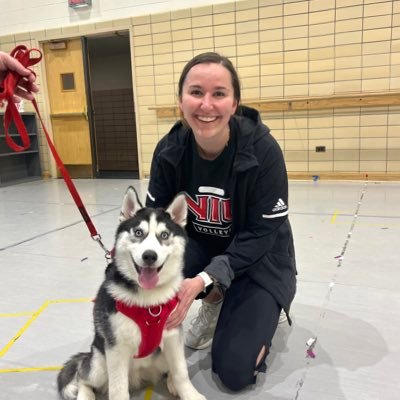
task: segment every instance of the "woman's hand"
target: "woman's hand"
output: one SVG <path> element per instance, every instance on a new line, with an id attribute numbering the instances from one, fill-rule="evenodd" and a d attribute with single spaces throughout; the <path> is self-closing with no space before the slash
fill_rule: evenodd
<path id="1" fill-rule="evenodd" d="M 190 307 L 197 296 L 200 293 L 204 290 L 204 282 L 201 277 L 197 277 L 185 279 L 182 284 L 181 288 L 178 294 L 179 301 L 177 306 L 174 311 L 170 315 L 166 323 L 166 328 L 169 329 L 175 328 L 181 324 L 185 318 Z"/>
<path id="2" fill-rule="evenodd" d="M 19 102 L 21 98 L 32 100 L 34 96 L 29 92 L 38 92 L 39 90 L 38 86 L 34 83 L 36 79 L 35 75 L 29 69 L 24 67 L 18 60 L 6 53 L 0 51 L 0 87 L 4 79 L 8 72 L 13 71 L 17 73 L 22 77 L 15 91 L 14 101 Z"/>

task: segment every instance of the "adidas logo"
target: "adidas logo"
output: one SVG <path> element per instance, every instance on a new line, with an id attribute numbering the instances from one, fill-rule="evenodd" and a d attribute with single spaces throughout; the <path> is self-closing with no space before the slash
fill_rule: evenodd
<path id="1" fill-rule="evenodd" d="M 279 198 L 279 199 L 275 206 L 272 210 L 274 212 L 285 210 L 287 209 L 287 206 L 283 200 Z"/>

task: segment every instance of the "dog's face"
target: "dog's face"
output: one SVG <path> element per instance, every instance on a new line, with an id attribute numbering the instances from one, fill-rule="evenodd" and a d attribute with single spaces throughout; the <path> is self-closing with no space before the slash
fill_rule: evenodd
<path id="1" fill-rule="evenodd" d="M 127 278 L 138 283 L 142 289 L 153 289 L 181 276 L 184 250 L 186 242 L 186 235 L 184 229 L 187 216 L 187 206 L 184 194 L 178 195 L 166 210 L 147 208 L 143 208 L 134 189 L 130 187 L 126 193 L 123 202 L 120 219 L 121 223 L 117 231 L 115 247 L 115 258 L 118 270 Z"/>

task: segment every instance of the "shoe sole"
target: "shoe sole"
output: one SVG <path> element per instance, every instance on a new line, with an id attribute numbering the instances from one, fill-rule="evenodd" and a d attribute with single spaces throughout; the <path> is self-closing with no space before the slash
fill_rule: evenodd
<path id="1" fill-rule="evenodd" d="M 212 339 L 210 339 L 210 340 L 201 345 L 197 346 L 190 345 L 186 343 L 185 344 L 186 347 L 196 350 L 202 350 L 207 348 L 211 346 L 212 342 Z"/>

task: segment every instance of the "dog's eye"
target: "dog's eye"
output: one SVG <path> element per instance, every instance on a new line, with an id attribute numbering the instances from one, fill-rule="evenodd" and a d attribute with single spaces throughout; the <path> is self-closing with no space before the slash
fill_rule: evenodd
<path id="1" fill-rule="evenodd" d="M 134 236 L 137 237 L 142 237 L 143 235 L 143 230 L 139 228 L 138 228 L 134 230 Z"/>
<path id="2" fill-rule="evenodd" d="M 161 232 L 160 237 L 163 241 L 164 240 L 168 239 L 169 235 L 170 234 L 166 231 L 162 231 L 164 232 Z"/>

